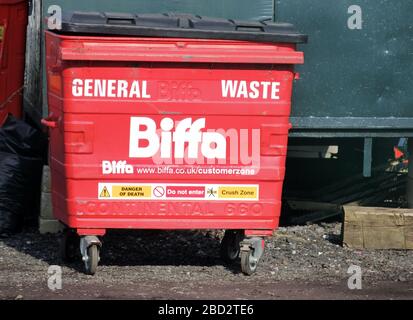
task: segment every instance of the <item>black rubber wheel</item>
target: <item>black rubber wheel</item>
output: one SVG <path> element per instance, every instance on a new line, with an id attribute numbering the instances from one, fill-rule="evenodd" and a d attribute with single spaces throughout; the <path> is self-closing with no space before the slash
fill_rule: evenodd
<path id="1" fill-rule="evenodd" d="M 80 258 L 80 249 L 79 251 L 80 238 L 74 230 L 70 229 L 66 229 L 63 233 L 63 236 L 61 240 L 60 247 L 60 255 L 63 262 L 70 263 Z"/>
<path id="2" fill-rule="evenodd" d="M 253 251 L 252 249 L 248 251 L 242 251 L 241 254 L 241 269 L 244 274 L 248 275 L 252 275 L 256 271 L 258 264 L 258 259 L 256 259 L 253 255 Z"/>
<path id="3" fill-rule="evenodd" d="M 221 242 L 220 251 L 220 253 L 221 259 L 227 263 L 233 263 L 238 259 L 240 252 L 240 243 L 243 239 L 243 232 L 239 230 L 227 230 Z"/>
<path id="4" fill-rule="evenodd" d="M 87 250 L 88 260 L 84 261 L 85 265 L 85 270 L 86 274 L 93 275 L 96 273 L 98 264 L 99 262 L 99 247 L 96 245 L 91 245 Z"/>

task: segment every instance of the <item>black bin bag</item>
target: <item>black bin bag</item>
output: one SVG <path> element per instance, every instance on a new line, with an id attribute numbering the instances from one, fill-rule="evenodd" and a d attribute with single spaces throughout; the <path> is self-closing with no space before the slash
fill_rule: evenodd
<path id="1" fill-rule="evenodd" d="M 0 235 L 5 236 L 21 231 L 24 224 L 33 225 L 36 223 L 40 207 L 40 198 L 42 167 L 44 163 L 45 154 L 47 143 L 43 133 L 28 124 L 9 115 L 4 124 L 0 129 Z"/>

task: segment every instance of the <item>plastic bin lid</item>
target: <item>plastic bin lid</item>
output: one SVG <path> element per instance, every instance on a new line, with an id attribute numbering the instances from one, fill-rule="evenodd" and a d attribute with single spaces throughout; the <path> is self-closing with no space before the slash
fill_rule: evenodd
<path id="1" fill-rule="evenodd" d="M 263 42 L 302 43 L 307 42 L 307 35 L 300 34 L 291 23 L 277 23 L 266 21 L 244 21 L 202 17 L 197 15 L 173 13 L 155 14 L 107 13 L 106 12 L 68 12 L 63 16 L 61 33 L 71 33 L 101 35 L 138 36 L 152 37 L 213 39 L 236 40 Z"/>

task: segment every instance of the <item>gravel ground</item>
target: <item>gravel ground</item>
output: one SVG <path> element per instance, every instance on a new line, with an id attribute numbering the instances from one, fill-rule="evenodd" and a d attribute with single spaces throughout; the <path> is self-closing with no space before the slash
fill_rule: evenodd
<path id="1" fill-rule="evenodd" d="M 98 273 L 93 277 L 82 274 L 82 264 L 78 262 L 63 266 L 63 289 L 52 292 L 47 286 L 49 265 L 59 265 L 59 240 L 61 235 L 42 235 L 30 231 L 8 238 L 0 238 L 0 299 L 64 299 L 85 298 L 98 299 L 117 298 L 150 299 L 297 299 L 391 299 L 396 298 L 413 299 L 413 251 L 382 250 L 362 251 L 344 248 L 339 245 L 341 223 L 326 224 L 280 228 L 266 243 L 266 250 L 256 274 L 250 277 L 242 275 L 239 265 L 224 265 L 219 256 L 219 242 L 223 234 L 216 231 L 111 231 L 105 236 Z M 363 290 L 349 290 L 347 286 L 348 276 L 347 271 L 350 265 L 360 266 L 363 273 Z"/>

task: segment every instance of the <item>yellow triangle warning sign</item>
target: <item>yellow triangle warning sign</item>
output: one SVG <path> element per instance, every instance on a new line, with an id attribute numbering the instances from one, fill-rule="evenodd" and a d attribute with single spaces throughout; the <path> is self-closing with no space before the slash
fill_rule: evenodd
<path id="1" fill-rule="evenodd" d="M 100 197 L 103 198 L 109 198 L 111 197 L 109 192 L 106 186 L 105 185 L 102 191 L 101 190 Z"/>

